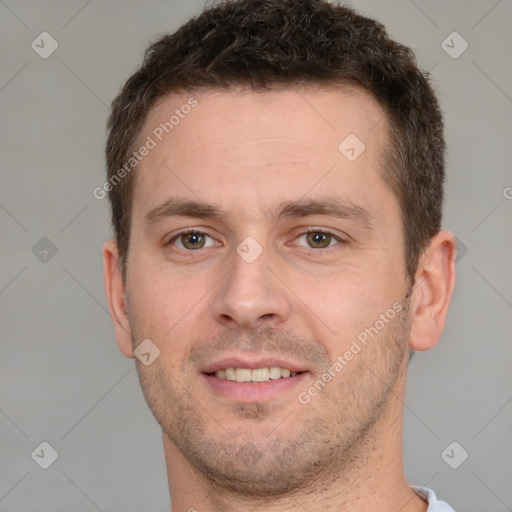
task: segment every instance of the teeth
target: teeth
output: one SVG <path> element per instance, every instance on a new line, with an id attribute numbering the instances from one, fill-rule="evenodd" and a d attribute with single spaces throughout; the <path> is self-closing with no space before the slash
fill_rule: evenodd
<path id="1" fill-rule="evenodd" d="M 218 370 L 215 374 L 217 378 L 240 382 L 265 382 L 272 379 L 273 380 L 281 378 L 286 378 L 295 376 L 298 372 L 292 372 L 288 369 L 277 367 L 263 367 L 265 368 L 253 369 L 254 370 L 243 368 L 228 368 L 224 370 Z"/>
<path id="2" fill-rule="evenodd" d="M 281 378 L 281 368 L 277 367 L 271 367 L 269 372 L 270 374 L 270 379 L 277 379 Z"/>
<path id="3" fill-rule="evenodd" d="M 249 382 L 251 381 L 252 373 L 250 369 L 244 369 L 238 368 L 235 370 L 236 380 L 238 382 Z"/>
<path id="4" fill-rule="evenodd" d="M 251 380 L 254 382 L 261 382 L 268 381 L 270 377 L 268 368 L 262 368 L 260 369 L 255 369 L 251 371 Z"/>

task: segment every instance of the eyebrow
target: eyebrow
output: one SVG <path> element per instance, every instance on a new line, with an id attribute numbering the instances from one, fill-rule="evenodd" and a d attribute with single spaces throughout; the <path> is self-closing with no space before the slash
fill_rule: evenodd
<path id="1" fill-rule="evenodd" d="M 281 218 L 297 218 L 315 215 L 323 215 L 353 221 L 368 229 L 373 229 L 376 223 L 375 218 L 368 210 L 346 199 L 325 198 L 323 199 L 311 199 L 288 202 L 281 205 L 278 216 Z"/>
<path id="2" fill-rule="evenodd" d="M 183 217 L 204 218 L 219 220 L 223 219 L 225 214 L 221 207 L 193 200 L 188 200 L 177 198 L 171 198 L 149 211 L 145 217 L 146 226 L 149 228 L 159 223 L 165 219 L 171 217 L 179 216 Z"/>
<path id="3" fill-rule="evenodd" d="M 265 216 L 272 219 L 295 218 L 317 215 L 323 215 L 352 221 L 369 230 L 374 229 L 376 222 L 374 215 L 364 208 L 346 199 L 328 197 L 317 199 L 304 199 L 281 203 L 277 208 L 264 210 Z M 150 228 L 171 217 L 186 217 L 219 220 L 225 220 L 228 216 L 227 212 L 220 206 L 193 200 L 178 198 L 169 198 L 160 205 L 150 210 L 145 217 L 146 228 Z"/>

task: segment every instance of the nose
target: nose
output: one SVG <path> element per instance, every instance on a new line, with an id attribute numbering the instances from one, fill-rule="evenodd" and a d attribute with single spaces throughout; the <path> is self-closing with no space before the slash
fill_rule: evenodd
<path id="1" fill-rule="evenodd" d="M 286 286 L 276 276 L 277 272 L 272 270 L 265 250 L 256 260 L 249 263 L 238 254 L 234 253 L 231 258 L 231 268 L 214 292 L 212 311 L 215 320 L 226 327 L 257 328 L 266 323 L 270 323 L 274 326 L 286 321 L 290 314 L 291 306 Z"/>

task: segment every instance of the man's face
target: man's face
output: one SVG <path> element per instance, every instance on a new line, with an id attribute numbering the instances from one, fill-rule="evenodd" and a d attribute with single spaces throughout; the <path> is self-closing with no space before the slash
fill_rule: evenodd
<path id="1" fill-rule="evenodd" d="M 386 147 L 386 123 L 382 109 L 363 92 L 289 90 L 260 93 L 236 91 L 196 94 L 198 105 L 159 141 L 152 132 L 188 101 L 189 95 L 168 97 L 151 111 L 140 139 L 143 143 L 150 135 L 157 143 L 136 169 L 126 290 L 133 345 L 149 338 L 162 353 L 149 367 L 137 362 L 143 392 L 163 431 L 195 469 L 229 488 L 248 494 L 289 492 L 341 464 L 348 465 L 395 399 L 393 393 L 403 385 L 410 328 L 401 218 L 398 202 L 381 177 Z M 317 393 L 307 391 L 330 370 L 331 378 Z M 264 382 L 237 382 L 251 377 Z M 333 364 L 343 358 L 342 370 Z M 353 358 L 343 357 L 352 347 Z M 298 373 L 286 378 L 287 370 Z"/>

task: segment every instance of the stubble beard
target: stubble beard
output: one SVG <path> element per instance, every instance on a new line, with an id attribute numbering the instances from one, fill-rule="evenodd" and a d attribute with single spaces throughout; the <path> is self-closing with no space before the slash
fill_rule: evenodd
<path id="1" fill-rule="evenodd" d="M 212 484 L 217 491 L 255 500 L 297 495 L 319 486 L 329 485 L 340 479 L 350 482 L 350 477 L 361 468 L 378 440 L 379 421 L 389 405 L 402 370 L 410 331 L 409 297 L 407 293 L 403 309 L 386 327 L 372 343 L 366 347 L 308 405 L 296 404 L 305 419 L 298 422 L 295 410 L 285 416 L 272 404 L 235 404 L 221 412 L 208 412 L 199 403 L 200 397 L 195 396 L 193 377 L 179 380 L 161 365 L 149 370 L 138 363 L 139 380 L 148 405 L 167 438 L 175 445 L 196 473 Z M 239 426 L 244 419 L 243 428 L 236 430 L 230 427 L 230 417 Z M 304 416 L 304 409 L 311 406 L 311 410 Z M 252 427 L 258 434 L 251 437 Z M 137 331 L 132 324 L 132 334 Z"/>

